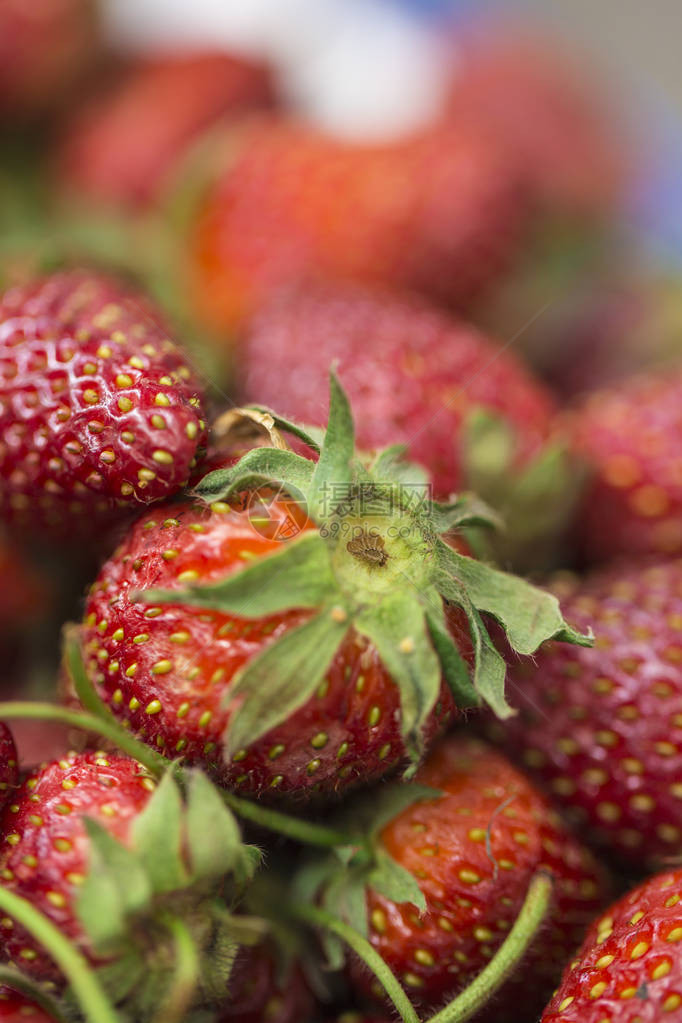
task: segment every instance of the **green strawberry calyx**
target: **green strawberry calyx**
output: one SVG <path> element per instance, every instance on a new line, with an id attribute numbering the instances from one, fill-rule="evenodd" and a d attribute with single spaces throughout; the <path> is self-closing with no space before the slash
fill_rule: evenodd
<path id="1" fill-rule="evenodd" d="M 355 454 L 353 416 L 346 396 L 332 370 L 329 420 L 326 431 L 310 431 L 269 412 L 276 428 L 289 431 L 311 448 L 312 458 L 276 447 L 257 447 L 246 452 L 235 465 L 208 473 L 193 492 L 209 505 L 252 493 L 286 495 L 297 507 L 296 522 L 306 521 L 275 553 L 249 562 L 219 582 L 173 590 L 141 590 L 130 597 L 145 603 L 191 605 L 253 620 L 297 608 L 311 609 L 313 617 L 274 640 L 242 667 L 225 697 L 232 711 L 224 740 L 228 756 L 264 735 L 306 703 L 322 682 L 340 645 L 352 630 L 373 644 L 400 692 L 402 737 L 414 770 L 422 755 L 424 726 L 438 701 L 442 678 L 447 682 L 459 708 L 488 704 L 500 718 L 514 713 L 504 697 L 505 661 L 493 643 L 483 615 L 499 623 L 512 649 L 527 656 L 550 638 L 590 646 L 592 638 L 572 630 L 563 619 L 556 598 L 520 579 L 453 550 L 453 539 L 464 527 L 495 524 L 495 517 L 480 500 L 463 496 L 447 503 L 433 501 L 425 473 L 403 461 L 401 448 L 382 451 L 369 464 Z M 469 624 L 475 663 L 471 671 L 447 629 L 446 605 L 462 609 Z"/>

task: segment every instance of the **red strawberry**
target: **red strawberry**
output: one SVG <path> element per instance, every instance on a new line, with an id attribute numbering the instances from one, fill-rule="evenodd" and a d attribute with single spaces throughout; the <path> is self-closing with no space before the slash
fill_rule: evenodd
<path id="1" fill-rule="evenodd" d="M 562 606 L 567 618 L 576 625 L 593 626 L 597 640 L 593 649 L 577 651 L 551 644 L 532 661 L 526 659 L 511 665 L 509 679 L 519 716 L 506 723 L 503 734 L 493 726 L 508 747 L 585 827 L 590 835 L 636 866 L 677 853 L 682 835 L 682 786 L 679 781 L 682 755 L 682 560 L 649 567 L 623 567 L 600 572 L 567 590 Z"/>
<path id="2" fill-rule="evenodd" d="M 4 436 L 0 451 L 0 512 L 11 522 L 82 531 L 171 494 L 185 484 L 206 436 L 197 384 L 180 350 L 169 340 L 149 304 L 113 281 L 85 270 L 57 274 L 9 291 L 0 299 L 0 428 Z"/>
<path id="3" fill-rule="evenodd" d="M 0 1022 L 5 1023 L 55 1023 L 55 1019 L 25 995 L 6 987 L 0 987 Z"/>
<path id="4" fill-rule="evenodd" d="M 421 913 L 409 902 L 399 904 L 369 887 L 367 901 L 371 943 L 405 985 L 413 1002 L 422 1007 L 437 1007 L 473 980 L 500 946 L 518 914 L 533 875 L 542 866 L 555 877 L 555 901 L 541 938 L 532 945 L 522 969 L 501 994 L 497 1009 L 503 1009 L 506 999 L 514 1005 L 514 1018 L 532 1017 L 535 1006 L 546 996 L 571 950 L 579 943 L 604 894 L 603 878 L 596 864 L 565 829 L 530 783 L 501 754 L 474 740 L 454 736 L 442 741 L 430 754 L 415 777 L 417 782 L 444 793 L 443 797 L 414 803 L 385 824 L 377 840 L 379 847 L 414 878 L 427 903 Z M 357 963 L 351 970 L 356 988 L 371 995 L 374 984 Z"/>
<path id="5" fill-rule="evenodd" d="M 487 700 L 501 714 L 509 713 L 503 698 L 504 663 L 492 646 L 477 609 L 491 612 L 510 629 L 516 648 L 529 652 L 550 635 L 585 641 L 565 630 L 554 603 L 527 584 L 455 551 L 457 526 L 481 518 L 460 501 L 448 506 L 431 503 L 425 483 L 392 450 L 379 455 L 370 467 L 353 457 L 353 424 L 346 397 L 333 377 L 329 432 L 324 434 L 317 462 L 279 448 L 255 447 L 231 467 L 208 474 L 195 489 L 200 501 L 167 504 L 140 519 L 102 570 L 88 597 L 83 636 L 89 674 L 111 709 L 149 743 L 206 766 L 221 782 L 246 793 L 275 797 L 341 793 L 351 784 L 380 777 L 407 759 L 415 763 L 434 734 L 452 719 L 456 708 Z"/>
<path id="6" fill-rule="evenodd" d="M 91 0 L 31 0 L 30 4 L 22 0 L 4 0 L 0 6 L 0 118 L 13 120 L 42 113 L 54 107 L 77 82 L 91 62 L 96 49 L 96 4 Z"/>
<path id="7" fill-rule="evenodd" d="M 0 806 L 5 804 L 17 782 L 18 772 L 18 759 L 15 744 L 11 733 L 8 727 L 0 721 Z"/>
<path id="8" fill-rule="evenodd" d="M 119 841 L 126 842 L 132 823 L 149 800 L 154 783 L 135 760 L 116 754 L 86 752 L 49 764 L 25 780 L 4 811 L 0 824 L 3 845 L 0 854 L 0 874 L 7 889 L 28 899 L 58 926 L 63 933 L 92 955 L 87 937 L 75 912 L 75 897 L 88 872 L 89 846 L 83 822 L 83 816 L 94 818 Z M 6 954 L 34 977 L 56 979 L 55 966 L 40 945 L 20 926 L 5 918 L 0 923 Z"/>
<path id="9" fill-rule="evenodd" d="M 679 458 L 682 430 L 679 408 L 682 373 L 678 368 L 667 372 L 630 378 L 616 388 L 593 392 L 576 410 L 571 421 L 576 448 L 590 464 L 594 476 L 578 512 L 576 525 L 584 552 L 590 560 L 601 561 L 621 555 L 674 554 L 682 551 L 682 465 Z"/>
<path id="10" fill-rule="evenodd" d="M 229 978 L 230 997 L 228 1005 L 219 1014 L 219 1023 L 305 1023 L 313 1016 L 314 1000 L 300 967 L 295 961 L 285 964 L 279 963 L 276 950 L 270 943 L 262 943 L 254 947 L 242 947 Z"/>
<path id="11" fill-rule="evenodd" d="M 357 416 L 359 445 L 369 450 L 394 442 L 407 444 L 410 457 L 428 468 L 437 494 L 446 495 L 462 489 L 472 489 L 502 513 L 507 527 L 498 551 L 503 561 L 525 568 L 552 561 L 558 539 L 568 521 L 578 483 L 576 468 L 562 453 L 554 437 L 555 405 L 551 396 L 512 353 L 501 349 L 473 326 L 416 301 L 352 287 L 326 287 L 302 290 L 274 302 L 259 315 L 246 335 L 242 357 L 242 398 L 274 407 L 300 421 L 320 425 L 325 419 L 324 383 L 329 365 L 338 360 L 338 373 L 349 393 Z"/>
<path id="12" fill-rule="evenodd" d="M 466 429 L 472 415 L 479 409 L 500 417 L 513 435 L 515 470 L 528 463 L 549 438 L 555 407 L 551 395 L 510 352 L 504 352 L 472 326 L 415 301 L 355 288 L 323 287 L 302 290 L 273 303 L 256 320 L 246 335 L 242 360 L 242 398 L 275 408 L 298 421 L 319 425 L 326 423 L 327 407 L 325 388 L 329 365 L 337 359 L 339 376 L 348 392 L 358 424 L 358 444 L 369 451 L 393 443 L 407 443 L 410 457 L 428 467 L 438 494 L 446 495 L 467 486 Z"/>
<path id="13" fill-rule="evenodd" d="M 76 198 L 113 206 L 142 207 L 156 201 L 190 147 L 200 134 L 223 119 L 253 107 L 270 105 L 273 99 L 273 89 L 268 69 L 263 65 L 223 53 L 207 53 L 161 55 L 143 59 L 130 65 L 101 93 L 85 102 L 69 124 L 58 152 L 59 175 L 62 187 Z"/>
<path id="14" fill-rule="evenodd" d="M 542 1023 L 644 1023 L 661 1023 L 679 1019 L 682 1002 L 682 957 L 679 943 L 682 938 L 682 915 L 680 911 L 680 893 L 682 889 L 682 870 L 675 869 L 650 878 L 618 901 L 593 923 L 577 956 L 565 972 L 560 985 L 542 1016 Z"/>
<path id="15" fill-rule="evenodd" d="M 455 123 L 471 121 L 491 131 L 507 148 L 530 187 L 531 193 L 550 213 L 577 216 L 603 216 L 620 196 L 627 172 L 623 142 L 614 126 L 614 114 L 594 77 L 551 38 L 540 36 L 532 27 L 498 21 L 494 26 L 486 22 L 458 40 L 448 111 Z"/>
<path id="16" fill-rule="evenodd" d="M 462 306 L 500 275 L 515 248 L 526 214 L 516 181 L 494 143 L 471 131 L 443 128 L 391 144 L 364 146 L 332 139 L 312 127 L 292 121 L 261 118 L 226 140 L 226 153 L 215 181 L 201 199 L 189 244 L 189 286 L 200 316 L 222 335 L 243 325 L 275 291 L 293 283 L 321 278 L 350 279 L 424 292 L 448 304 Z"/>

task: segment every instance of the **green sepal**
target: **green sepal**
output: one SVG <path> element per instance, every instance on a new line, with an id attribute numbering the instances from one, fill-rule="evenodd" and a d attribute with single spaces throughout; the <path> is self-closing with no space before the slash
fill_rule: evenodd
<path id="1" fill-rule="evenodd" d="M 328 547 L 316 531 L 306 531 L 293 540 L 282 544 L 280 550 L 247 564 L 240 570 L 215 583 L 178 590 L 145 590 L 132 593 L 131 599 L 153 604 L 185 604 L 235 615 L 241 618 L 261 618 L 293 608 L 317 607 L 331 600 L 339 591 L 331 569 Z"/>
<path id="2" fill-rule="evenodd" d="M 457 553 L 441 542 L 438 551 L 439 563 L 465 590 L 468 598 L 477 610 L 488 613 L 502 626 L 513 649 L 524 655 L 531 655 L 545 642 L 553 639 L 590 647 L 593 643 L 592 633 L 582 634 L 571 628 L 563 618 L 557 598 L 552 594 L 536 587 L 519 577 L 501 571 L 483 563 Z"/>
<path id="3" fill-rule="evenodd" d="M 183 813 L 182 798 L 171 767 L 164 776 L 145 807 L 132 823 L 131 828 L 132 843 L 155 893 L 169 892 L 184 887 L 189 878 L 182 856 L 183 836 Z"/>
<path id="4" fill-rule="evenodd" d="M 406 484 L 410 486 L 420 487 L 430 492 L 430 477 L 427 470 L 419 464 L 410 461 L 407 457 L 407 450 L 405 445 L 395 444 L 377 453 L 368 470 L 372 477 L 380 481 Z"/>
<path id="5" fill-rule="evenodd" d="M 432 643 L 440 661 L 442 674 L 452 693 L 457 707 L 461 709 L 473 708 L 480 705 L 480 697 L 472 681 L 469 667 L 460 653 L 448 629 L 440 596 L 436 593 L 437 601 L 430 601 L 426 611 L 426 619 Z"/>
<path id="6" fill-rule="evenodd" d="M 188 777 L 186 819 L 187 829 L 187 845 L 193 880 L 211 880 L 233 872 L 239 886 L 251 879 L 260 862 L 260 851 L 251 846 L 242 845 L 240 830 L 236 820 L 216 789 L 200 770 L 192 770 L 185 773 Z"/>
<path id="7" fill-rule="evenodd" d="M 426 624 L 424 610 L 417 594 L 410 587 L 390 594 L 379 604 L 358 614 L 354 622 L 356 630 L 367 637 L 376 648 L 384 664 L 400 691 L 401 731 L 408 753 L 413 763 L 418 762 L 423 751 L 422 730 L 438 699 L 441 681 L 441 669 Z"/>
<path id="8" fill-rule="evenodd" d="M 125 938 L 129 917 L 140 913 L 150 905 L 153 892 L 149 878 L 135 854 L 116 840 L 95 820 L 84 818 L 84 826 L 90 842 L 90 854 L 88 874 L 79 892 L 76 909 L 78 916 L 94 947 L 99 951 L 106 951 Z"/>
<path id="9" fill-rule="evenodd" d="M 330 400 L 328 424 L 320 452 L 319 460 L 315 466 L 308 493 L 310 513 L 317 522 L 327 520 L 332 512 L 329 502 L 330 488 L 349 484 L 351 480 L 351 461 L 354 455 L 354 426 L 349 401 L 338 380 L 333 369 L 330 373 Z"/>
<path id="10" fill-rule="evenodd" d="M 324 429 L 320 427 L 297 423 L 280 415 L 270 408 L 256 404 L 251 404 L 247 407 L 264 414 L 270 415 L 276 428 L 297 438 L 318 455 L 324 439 Z"/>
<path id="11" fill-rule="evenodd" d="M 337 812 L 333 819 L 342 830 L 346 829 L 352 834 L 354 830 L 358 836 L 358 846 L 334 850 L 334 854 L 347 865 L 351 863 L 358 865 L 369 864 L 374 853 L 375 843 L 383 828 L 405 810 L 417 803 L 440 799 L 443 794 L 440 790 L 425 786 L 413 781 L 408 783 L 397 781 L 386 783 L 369 793 L 357 795 L 351 805 Z"/>
<path id="12" fill-rule="evenodd" d="M 375 862 L 373 867 L 367 874 L 367 885 L 376 891 L 397 904 L 411 903 L 422 915 L 426 910 L 426 899 L 415 878 L 409 871 L 396 861 L 386 852 L 380 848 L 375 851 Z"/>
<path id="13" fill-rule="evenodd" d="M 461 530 L 467 527 L 481 527 L 501 532 L 505 529 L 504 519 L 489 505 L 474 494 L 460 494 L 455 501 L 447 503 L 433 502 L 430 508 L 430 515 L 431 525 L 437 534 L 441 534 Z"/>
<path id="14" fill-rule="evenodd" d="M 291 451 L 270 447 L 258 447 L 247 452 L 235 465 L 210 472 L 194 487 L 192 493 L 207 503 L 227 500 L 235 493 L 267 485 L 278 484 L 287 489 L 293 498 L 303 504 L 314 475 L 315 463 Z"/>
<path id="15" fill-rule="evenodd" d="M 237 708 L 232 715 L 224 737 L 225 755 L 229 757 L 238 749 L 250 745 L 304 705 L 313 694 L 328 670 L 335 654 L 351 624 L 347 613 L 341 606 L 325 609 L 318 615 L 302 625 L 285 633 L 248 661 L 235 677 L 225 701 L 228 707 L 235 703 Z"/>

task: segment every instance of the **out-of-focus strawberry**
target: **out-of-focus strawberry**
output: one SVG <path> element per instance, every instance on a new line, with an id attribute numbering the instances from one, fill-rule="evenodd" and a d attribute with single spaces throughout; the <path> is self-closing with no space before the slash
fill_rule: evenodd
<path id="1" fill-rule="evenodd" d="M 515 251 L 527 212 L 516 175 L 496 144 L 472 129 L 442 127 L 391 144 L 357 145 L 335 139 L 304 123 L 269 117 L 255 120 L 225 139 L 222 158 L 216 160 L 213 183 L 204 190 L 192 219 L 188 253 L 189 287 L 201 318 L 223 335 L 242 326 L 278 288 L 317 278 L 352 279 L 422 292 L 452 306 L 466 305 L 500 275 Z"/>
<path id="2" fill-rule="evenodd" d="M 1 0 L 0 5 L 0 120 L 20 121 L 52 109 L 71 90 L 90 63 L 96 50 L 97 34 L 96 3 L 92 0 Z"/>
<path id="3" fill-rule="evenodd" d="M 127 67 L 98 96 L 88 98 L 75 113 L 61 141 L 57 156 L 59 183 L 62 190 L 76 199 L 113 207 L 144 207 L 157 200 L 190 147 L 203 132 L 220 121 L 252 108 L 271 105 L 274 98 L 269 70 L 265 65 L 220 52 L 162 55 L 143 59 Z"/>

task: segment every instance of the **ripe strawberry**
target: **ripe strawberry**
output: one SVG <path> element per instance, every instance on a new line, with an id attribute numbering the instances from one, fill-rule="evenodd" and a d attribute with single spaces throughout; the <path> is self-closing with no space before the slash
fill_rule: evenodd
<path id="1" fill-rule="evenodd" d="M 478 741 L 455 735 L 438 743 L 418 772 L 415 781 L 443 793 L 442 797 L 412 803 L 385 824 L 376 839 L 379 849 L 410 874 L 426 901 L 420 912 L 410 901 L 399 903 L 367 885 L 367 908 L 371 942 L 406 987 L 413 1002 L 423 1008 L 439 1006 L 474 979 L 502 943 L 519 912 L 534 873 L 542 866 L 555 877 L 555 895 L 542 938 L 532 944 L 520 973 L 501 991 L 497 1008 L 503 1010 L 506 998 L 514 1005 L 514 1018 L 532 1017 L 537 1000 L 541 1006 L 572 949 L 578 944 L 604 896 L 604 879 L 597 865 L 560 823 L 538 791 L 501 755 Z M 374 995 L 373 982 L 357 962 L 350 967 L 354 984 L 361 993 Z"/>
<path id="2" fill-rule="evenodd" d="M 88 873 L 89 845 L 83 821 L 84 815 L 95 819 L 120 842 L 128 841 L 131 824 L 148 802 L 154 783 L 134 760 L 117 754 L 85 752 L 45 766 L 23 782 L 0 819 L 0 831 L 3 841 L 0 857 L 0 875 L 6 888 L 28 899 L 58 926 L 63 933 L 95 958 L 74 907 L 78 891 Z M 20 965 L 22 970 L 38 978 L 57 979 L 59 975 L 52 961 L 41 946 L 19 925 L 4 917 L 0 925 L 6 955 Z"/>
<path id="3" fill-rule="evenodd" d="M 255 321 L 246 335 L 242 359 L 242 399 L 270 406 L 300 422 L 322 425 L 327 421 L 325 386 L 329 365 L 338 360 L 338 374 L 348 392 L 358 423 L 358 444 L 371 451 L 392 443 L 407 443 L 410 457 L 429 468 L 437 494 L 446 495 L 467 486 L 467 426 L 478 409 L 500 417 L 513 435 L 514 476 L 547 443 L 556 407 L 549 393 L 510 352 L 504 352 L 472 326 L 416 301 L 352 287 L 320 287 L 299 291 L 271 304 Z"/>
<path id="4" fill-rule="evenodd" d="M 567 618 L 578 626 L 592 626 L 596 634 L 595 647 L 580 652 L 549 644 L 531 663 L 527 658 L 510 666 L 511 691 L 520 714 L 501 729 L 492 729 L 551 792 L 588 830 L 590 836 L 636 867 L 676 853 L 682 834 L 682 786 L 680 782 L 682 735 L 682 561 L 677 560 L 655 566 L 610 568 L 567 589 L 562 606 Z"/>
<path id="5" fill-rule="evenodd" d="M 11 733 L 8 727 L 0 721 L 0 807 L 4 805 L 17 782 L 18 772 L 18 759 L 15 744 Z"/>
<path id="6" fill-rule="evenodd" d="M 198 386 L 179 349 L 169 341 L 150 304 L 113 281 L 88 271 L 69 271 L 9 290 L 0 300 L 0 428 L 4 436 L 0 451 L 0 510 L 4 518 L 16 524 L 80 531 L 87 526 L 93 528 L 153 501 L 168 497 L 186 482 L 205 437 Z"/>
<path id="7" fill-rule="evenodd" d="M 198 501 L 166 504 L 141 518 L 102 570 L 88 597 L 82 637 L 90 677 L 114 713 L 149 743 L 203 765 L 224 784 L 259 797 L 342 793 L 352 784 L 377 779 L 407 760 L 416 763 L 433 735 L 453 718 L 456 706 L 472 706 L 484 698 L 502 714 L 509 713 L 502 695 L 504 664 L 491 643 L 476 607 L 506 623 L 516 647 L 530 651 L 552 634 L 580 643 L 585 639 L 565 630 L 555 605 L 529 585 L 456 552 L 439 534 L 455 536 L 462 522 L 481 521 L 479 509 L 431 503 L 424 485 L 392 449 L 368 467 L 353 456 L 353 423 L 345 395 L 333 377 L 329 430 L 323 437 L 318 462 L 279 448 L 255 447 L 231 467 L 208 474 L 195 489 Z"/>
<path id="8" fill-rule="evenodd" d="M 208 128 L 249 108 L 271 105 L 273 98 L 273 87 L 267 66 L 223 53 L 206 52 L 193 54 L 171 54 L 142 59 L 124 69 L 108 87 L 82 105 L 68 125 L 57 154 L 58 172 L 61 188 L 76 198 L 110 206 L 144 207 L 157 200 L 192 144 Z"/>
<path id="9" fill-rule="evenodd" d="M 621 555 L 674 554 L 682 552 L 682 472 L 679 455 L 682 432 L 679 410 L 679 397 L 682 375 L 678 368 L 667 372 L 633 377 L 613 388 L 592 393 L 577 408 L 570 421 L 576 450 L 589 462 L 593 476 L 577 514 L 576 526 L 584 554 L 592 561 L 607 560 Z"/>
<path id="10" fill-rule="evenodd" d="M 682 1002 L 682 958 L 678 945 L 682 937 L 682 916 L 680 912 L 680 893 L 682 889 L 682 870 L 675 869 L 650 878 L 620 899 L 593 923 L 577 956 L 565 972 L 560 985 L 543 1014 L 541 1023 L 655 1023 L 679 1019 Z"/>
<path id="11" fill-rule="evenodd" d="M 54 108 L 82 77 L 82 72 L 91 65 L 96 48 L 97 31 L 96 4 L 91 0 L 31 0 L 30 4 L 19 0 L 4 0 L 0 6 L 0 120 L 15 120 L 33 116 Z"/>
<path id="12" fill-rule="evenodd" d="M 242 398 L 275 407 L 299 421 L 320 425 L 326 415 L 323 389 L 329 365 L 337 361 L 339 374 L 351 398 L 357 416 L 359 445 L 369 450 L 394 442 L 407 444 L 409 456 L 429 469 L 436 493 L 444 496 L 462 489 L 473 490 L 501 512 L 507 528 L 497 547 L 503 562 L 524 568 L 552 561 L 579 487 L 577 468 L 565 455 L 554 436 L 555 408 L 552 397 L 511 352 L 502 350 L 475 328 L 419 302 L 354 287 L 325 286 L 296 292 L 273 302 L 255 320 L 245 337 L 242 358 Z"/>
<path id="13" fill-rule="evenodd" d="M 553 41 L 526 26 L 504 22 L 492 26 L 487 21 L 459 39 L 453 66 L 451 90 L 448 103 L 448 116 L 456 123 L 471 121 L 491 131 L 506 148 L 530 187 L 531 195 L 550 213 L 572 216 L 603 216 L 620 196 L 627 173 L 627 158 L 607 100 L 597 82 Z"/>
<path id="14" fill-rule="evenodd" d="M 230 1001 L 218 1016 L 219 1023 L 305 1023 L 313 1016 L 314 1000 L 300 967 L 295 961 L 285 964 L 278 962 L 277 951 L 268 943 L 262 943 L 253 947 L 242 947 L 229 978 Z"/>
<path id="15" fill-rule="evenodd" d="M 505 269 L 526 216 L 516 180 L 495 144 L 472 131 L 443 128 L 387 145 L 359 145 L 330 138 L 310 126 L 282 119 L 260 118 L 226 140 L 225 154 L 215 180 L 200 200 L 189 244 L 189 290 L 201 317 L 222 336 L 244 325 L 274 292 L 293 283 L 315 279 L 350 279 L 422 292 L 450 305 L 465 305 Z"/>
<path id="16" fill-rule="evenodd" d="M 33 1001 L 23 994 L 4 986 L 0 990 L 0 1022 L 5 1023 L 55 1023 L 55 1019 Z"/>

